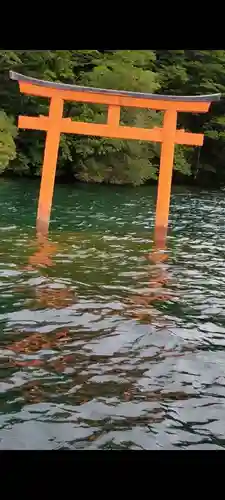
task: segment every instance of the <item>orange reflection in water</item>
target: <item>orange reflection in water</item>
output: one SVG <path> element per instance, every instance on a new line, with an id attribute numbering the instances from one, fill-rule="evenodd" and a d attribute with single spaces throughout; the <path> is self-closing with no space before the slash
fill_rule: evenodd
<path id="1" fill-rule="evenodd" d="M 73 290 L 71 290 L 68 286 L 54 287 L 58 284 L 48 278 L 48 282 L 50 280 L 50 284 L 32 286 L 32 293 L 34 296 L 31 300 L 32 302 L 29 307 L 30 309 L 38 307 L 39 308 L 52 308 L 57 309 L 66 307 L 77 302 L 77 298 Z M 44 349 L 52 349 L 59 348 L 61 345 L 70 340 L 68 330 L 64 328 L 63 330 L 56 333 L 42 334 L 38 332 L 32 333 L 27 336 L 23 339 L 12 343 L 7 348 L 19 354 L 31 354 Z M 36 242 L 38 245 L 38 249 L 29 259 L 29 264 L 25 269 L 29 271 L 39 267 L 43 268 L 55 265 L 52 258 L 58 247 L 56 244 L 49 241 L 47 236 L 46 236 L 38 232 Z M 41 366 L 43 361 L 35 359 L 33 360 L 19 360 L 13 361 L 13 364 L 17 366 Z"/>
<path id="2" fill-rule="evenodd" d="M 52 335 L 48 334 L 33 333 L 25 338 L 19 341 L 14 342 L 7 348 L 17 353 L 24 353 L 31 354 L 41 350 L 42 349 L 52 349 L 57 348 L 61 345 L 70 340 L 69 333 L 68 335 L 68 330 L 63 330 Z"/>
<path id="3" fill-rule="evenodd" d="M 49 307 L 58 309 L 76 303 L 77 299 L 75 295 L 73 290 L 69 289 L 69 287 L 62 286 L 60 287 L 52 283 L 51 285 L 39 286 L 35 288 L 35 305 L 45 308 Z M 40 267 L 52 267 L 54 264 L 52 258 L 56 252 L 58 245 L 49 241 L 47 236 L 43 235 L 42 233 L 38 233 L 37 236 L 38 249 L 29 259 L 29 264 L 26 269 L 31 270 Z"/>
<path id="4" fill-rule="evenodd" d="M 162 237 L 162 233 L 158 234 L 155 231 L 155 237 L 152 251 L 146 257 L 150 264 L 148 282 L 147 286 L 137 294 L 131 296 L 128 300 L 129 305 L 128 315 L 136 319 L 152 322 L 153 319 L 162 317 L 161 313 L 153 307 L 153 304 L 158 301 L 164 302 L 169 300 L 174 296 L 168 288 L 169 276 L 165 263 L 168 258 L 168 254 L 166 244 L 166 239 Z"/>
<path id="5" fill-rule="evenodd" d="M 49 241 L 47 236 L 46 236 L 41 233 L 37 233 L 37 235 L 36 242 L 38 246 L 38 250 L 31 256 L 29 258 L 29 264 L 26 268 L 27 270 L 31 270 L 35 268 L 36 267 L 49 267 L 53 266 L 52 256 L 54 255 L 57 249 L 57 245 L 56 244 Z"/>
<path id="6" fill-rule="evenodd" d="M 67 287 L 63 288 L 55 289 L 49 286 L 42 287 L 36 288 L 35 293 L 34 306 L 36 307 L 60 309 L 67 307 L 76 303 L 77 299 L 73 290 L 71 290 Z"/>

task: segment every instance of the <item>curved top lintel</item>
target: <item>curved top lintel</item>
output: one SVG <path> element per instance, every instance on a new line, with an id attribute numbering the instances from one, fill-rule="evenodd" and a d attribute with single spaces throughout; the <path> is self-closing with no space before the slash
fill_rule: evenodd
<path id="1" fill-rule="evenodd" d="M 211 102 L 220 100 L 221 95 L 220 93 L 207 95 L 183 96 L 169 95 L 164 95 L 148 93 L 144 93 L 128 91 L 120 90 L 105 89 L 90 87 L 81 86 L 41 80 L 23 75 L 13 71 L 9 71 L 10 79 L 24 82 L 39 86 L 52 88 L 60 90 L 69 91 L 75 91 L 80 92 L 110 95 L 132 97 L 137 98 L 157 100 L 165 101 L 194 102 Z"/>

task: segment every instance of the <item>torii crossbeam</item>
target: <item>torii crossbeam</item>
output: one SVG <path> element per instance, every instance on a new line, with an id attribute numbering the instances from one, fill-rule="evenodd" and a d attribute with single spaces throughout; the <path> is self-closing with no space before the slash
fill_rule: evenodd
<path id="1" fill-rule="evenodd" d="M 10 78 L 19 82 L 20 91 L 26 94 L 50 98 L 50 105 L 49 116 L 30 117 L 26 116 L 19 116 L 18 128 L 46 131 L 46 139 L 37 217 L 37 232 L 48 233 L 54 187 L 60 137 L 60 133 L 71 133 L 83 135 L 101 136 L 111 138 L 134 139 L 145 141 L 161 142 L 161 152 L 156 213 L 155 228 L 164 240 L 167 233 L 175 144 L 202 146 L 204 138 L 203 134 L 190 133 L 177 129 L 177 112 L 204 113 L 208 111 L 211 103 L 220 99 L 220 94 L 192 96 L 173 96 L 94 88 L 40 80 L 10 71 Z M 108 118 L 106 124 L 87 123 L 78 121 L 73 121 L 69 118 L 63 118 L 63 109 L 65 100 L 108 105 Z M 164 120 L 162 128 L 155 127 L 151 129 L 133 127 L 120 125 L 120 107 L 147 108 L 164 111 Z"/>

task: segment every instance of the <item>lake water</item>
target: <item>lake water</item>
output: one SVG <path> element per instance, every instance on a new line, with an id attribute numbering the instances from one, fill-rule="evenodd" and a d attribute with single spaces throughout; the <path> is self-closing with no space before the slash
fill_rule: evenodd
<path id="1" fill-rule="evenodd" d="M 98 186 L 56 186 L 49 238 L 36 240 L 35 222 L 38 182 L 0 180 L 0 388 L 0 449 L 223 449 L 225 444 L 225 195 L 221 192 L 200 191 L 181 188 L 173 190 L 171 212 L 171 228 L 166 251 L 153 254 L 152 233 L 154 220 L 155 188 L 145 187 L 136 189 Z"/>

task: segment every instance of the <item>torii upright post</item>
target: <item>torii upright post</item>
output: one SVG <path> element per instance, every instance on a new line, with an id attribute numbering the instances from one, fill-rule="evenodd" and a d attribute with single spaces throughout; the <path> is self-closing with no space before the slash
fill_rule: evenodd
<path id="1" fill-rule="evenodd" d="M 47 135 L 46 140 L 37 217 L 37 232 L 48 233 L 53 194 L 60 137 L 60 133 L 71 133 L 112 138 L 133 139 L 144 141 L 153 141 L 162 143 L 160 165 L 155 227 L 155 238 L 165 242 L 167 234 L 175 144 L 203 146 L 204 134 L 194 134 L 177 129 L 177 112 L 203 113 L 208 111 L 212 101 L 220 100 L 220 94 L 197 96 L 172 96 L 92 88 L 39 80 L 10 71 L 10 78 L 19 81 L 20 91 L 26 94 L 50 98 L 50 109 L 49 116 L 32 117 L 20 116 L 18 126 L 21 128 L 46 131 Z M 69 118 L 63 118 L 63 108 L 64 100 L 102 104 L 108 105 L 108 119 L 106 124 L 89 123 L 73 121 Z M 164 111 L 164 123 L 162 128 L 155 127 L 151 129 L 124 126 L 120 125 L 120 107 L 149 108 Z"/>

